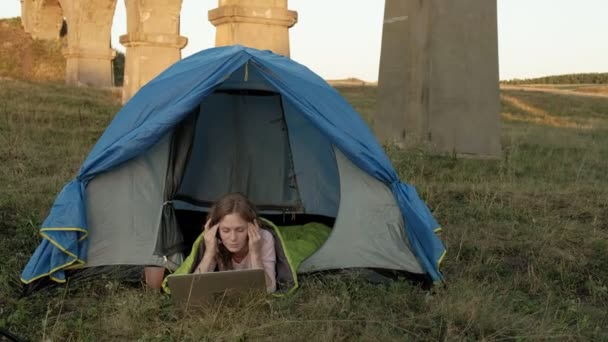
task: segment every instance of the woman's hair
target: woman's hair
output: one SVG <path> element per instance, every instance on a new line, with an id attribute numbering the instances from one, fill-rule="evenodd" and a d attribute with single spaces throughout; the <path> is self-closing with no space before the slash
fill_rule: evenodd
<path id="1" fill-rule="evenodd" d="M 254 205 L 249 201 L 247 197 L 240 193 L 230 193 L 223 196 L 218 200 L 214 204 L 211 208 L 207 218 L 210 222 L 210 227 L 218 223 L 227 215 L 235 213 L 239 214 L 240 217 L 247 222 L 253 222 L 258 219 L 258 214 Z M 224 269 L 232 269 L 232 254 L 223 244 L 219 244 L 218 249 L 218 262 L 221 263 Z"/>

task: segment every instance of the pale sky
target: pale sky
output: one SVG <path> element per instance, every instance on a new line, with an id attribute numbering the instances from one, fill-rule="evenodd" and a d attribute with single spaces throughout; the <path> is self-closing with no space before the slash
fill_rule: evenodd
<path id="1" fill-rule="evenodd" d="M 558 74 L 588 72 L 608 72 L 608 0 L 498 0 L 498 24 L 500 79 L 535 77 Z M 290 31 L 291 58 L 305 65 L 326 79 L 356 77 L 369 81 L 376 81 L 378 77 L 384 5 L 383 0 L 289 0 L 289 8 L 298 11 L 299 21 Z M 207 20 L 207 11 L 217 6 L 218 0 L 183 0 L 181 22 L 181 34 L 189 38 L 189 44 L 183 51 L 184 57 L 214 45 L 215 28 Z M 124 51 L 124 47 L 118 43 L 118 36 L 126 32 L 124 0 L 118 0 L 112 33 L 112 43 L 115 48 Z M 20 16 L 20 0 L 0 0 L 0 18 Z"/>

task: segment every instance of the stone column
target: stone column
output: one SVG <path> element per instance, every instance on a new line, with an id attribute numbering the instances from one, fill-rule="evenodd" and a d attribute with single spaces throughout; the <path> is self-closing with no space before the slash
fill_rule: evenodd
<path id="1" fill-rule="evenodd" d="M 30 33 L 34 39 L 54 40 L 59 39 L 61 27 L 63 22 L 63 11 L 58 0 L 50 0 L 44 1 L 40 0 L 32 4 L 31 0 L 25 0 L 22 3 L 22 15 L 24 10 L 30 12 L 28 11 L 35 10 L 25 17 L 24 28 L 27 25 L 26 32 Z"/>
<path id="2" fill-rule="evenodd" d="M 32 18 L 35 11 L 35 7 L 36 3 L 35 0 L 21 0 L 21 21 L 23 29 L 27 33 L 32 33 Z"/>
<path id="3" fill-rule="evenodd" d="M 208 16 L 209 20 L 216 28 L 216 46 L 224 46 L 238 44 L 259 49 L 267 49 L 279 54 L 290 57 L 289 34 L 288 29 L 297 23 L 297 12 L 288 10 L 288 0 L 219 0 L 218 8 L 209 11 Z"/>
<path id="4" fill-rule="evenodd" d="M 125 70 L 123 89 L 123 103 L 128 101 L 137 91 L 152 79 L 181 58 L 181 51 L 187 44 L 187 38 L 179 35 L 180 25 L 181 0 L 170 1 L 164 0 L 125 0 L 127 15 L 127 34 L 120 36 L 120 43 L 126 47 Z"/>
<path id="5" fill-rule="evenodd" d="M 68 28 L 67 47 L 62 51 L 66 59 L 66 84 L 102 87 L 108 87 L 113 86 L 113 74 L 112 61 L 115 56 L 115 52 L 110 45 L 112 21 L 117 0 L 60 0 L 66 16 Z"/>
<path id="6" fill-rule="evenodd" d="M 412 143 L 429 145 L 434 151 L 481 157 L 497 157 L 501 155 L 500 136 L 500 112 L 498 66 L 497 21 L 496 0 L 423 1 L 413 0 L 386 0 L 379 80 L 377 112 L 374 121 L 374 130 L 381 143 L 395 143 L 402 146 Z"/>

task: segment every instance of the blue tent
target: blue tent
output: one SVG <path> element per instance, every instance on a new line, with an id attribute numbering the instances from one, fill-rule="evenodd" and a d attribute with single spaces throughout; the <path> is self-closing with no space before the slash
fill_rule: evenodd
<path id="1" fill-rule="evenodd" d="M 443 278 L 437 267 L 446 251 L 436 235 L 439 226 L 413 187 L 401 181 L 383 150 L 365 123 L 342 96 L 312 71 L 288 58 L 264 51 L 237 46 L 207 49 L 176 63 L 146 85 L 121 109 L 84 161 L 76 177 L 62 189 L 40 231 L 43 239 L 23 271 L 21 280 L 26 284 L 47 276 L 58 283 L 66 280 L 65 270 L 75 268 L 120 264 L 162 265 L 162 256 L 172 253 L 170 240 L 174 238 L 175 208 L 181 205 L 203 206 L 223 192 L 236 189 L 247 193 L 257 205 L 269 204 L 267 209 L 291 210 L 335 217 L 336 223 L 328 240 L 321 249 L 300 266 L 299 272 L 348 267 L 379 267 L 425 274 L 436 282 Z"/>

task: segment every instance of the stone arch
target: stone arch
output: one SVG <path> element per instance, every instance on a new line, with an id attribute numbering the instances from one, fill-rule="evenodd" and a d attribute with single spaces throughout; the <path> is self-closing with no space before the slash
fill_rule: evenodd
<path id="1" fill-rule="evenodd" d="M 112 61 L 116 54 L 110 47 L 112 23 L 116 4 L 116 0 L 48 0 L 52 1 L 58 1 L 63 9 L 68 26 L 67 45 L 63 52 L 66 59 L 66 83 L 76 85 L 85 85 L 106 87 L 113 86 Z"/>
<path id="2" fill-rule="evenodd" d="M 63 10 L 58 0 L 41 0 L 37 1 L 33 0 L 23 0 L 22 6 L 29 6 L 34 9 L 32 14 L 24 16 L 29 19 L 24 20 L 24 25 L 27 33 L 28 29 L 34 39 L 54 40 L 59 39 L 61 27 L 63 22 Z"/>

